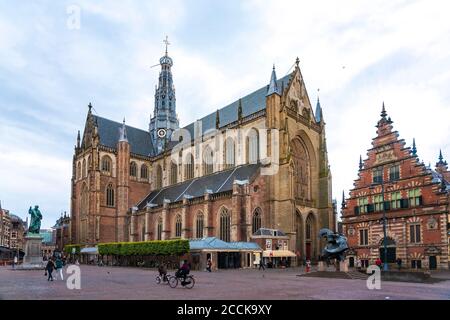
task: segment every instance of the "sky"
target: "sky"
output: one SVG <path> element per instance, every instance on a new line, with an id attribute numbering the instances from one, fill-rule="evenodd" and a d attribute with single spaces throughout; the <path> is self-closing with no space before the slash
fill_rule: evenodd
<path id="1" fill-rule="evenodd" d="M 83 131 L 89 102 L 93 103 L 94 113 L 119 122 L 125 117 L 128 125 L 146 129 L 154 106 L 153 95 L 159 71 L 155 66 L 164 52 L 163 38 L 170 37 L 169 54 L 174 61 L 173 72 L 180 126 L 183 126 L 268 84 L 273 63 L 279 78 L 287 74 L 298 57 L 310 99 L 315 102 L 319 94 L 325 120 L 329 158 L 333 179 L 333 197 L 341 204 L 343 189 L 347 195 L 357 177 L 359 156 L 365 157 L 375 135 L 383 101 L 396 129 L 409 147 L 415 137 L 420 159 L 434 167 L 440 148 L 446 160 L 450 161 L 450 19 L 446 16 L 450 8 L 448 1 L 282 1 L 237 0 L 219 1 L 185 0 L 151 1 L 38 1 L 34 0 L 14 1 L 0 0 L 0 199 L 3 208 L 25 219 L 29 206 L 38 204 L 44 215 L 42 228 L 52 227 L 62 211 L 70 212 L 70 181 L 72 173 L 72 159 L 78 130 Z"/>

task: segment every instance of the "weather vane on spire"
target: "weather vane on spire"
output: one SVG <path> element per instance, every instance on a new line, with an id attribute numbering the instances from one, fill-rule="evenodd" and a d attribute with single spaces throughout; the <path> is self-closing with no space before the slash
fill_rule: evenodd
<path id="1" fill-rule="evenodd" d="M 166 46 L 166 51 L 165 49 L 166 56 L 168 52 L 167 53 L 168 45 L 170 45 L 170 42 L 168 41 L 168 37 L 167 34 L 165 40 L 162 41 L 164 42 Z"/>

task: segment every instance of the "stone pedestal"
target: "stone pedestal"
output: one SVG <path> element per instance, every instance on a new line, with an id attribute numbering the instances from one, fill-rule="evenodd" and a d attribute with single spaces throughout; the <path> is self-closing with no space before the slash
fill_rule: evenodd
<path id="1" fill-rule="evenodd" d="M 348 263 L 345 261 L 340 261 L 339 264 L 339 271 L 344 272 L 348 272 L 349 270 Z"/>
<path id="2" fill-rule="evenodd" d="M 29 234 L 24 237 L 25 243 L 24 250 L 25 248 L 25 255 L 23 260 L 23 264 L 20 269 L 40 269 L 44 267 L 42 256 L 42 250 L 41 250 L 43 238 L 38 234 Z"/>
<path id="3" fill-rule="evenodd" d="M 318 264 L 318 269 L 319 273 L 321 271 L 325 271 L 325 265 L 324 261 L 319 261 Z"/>

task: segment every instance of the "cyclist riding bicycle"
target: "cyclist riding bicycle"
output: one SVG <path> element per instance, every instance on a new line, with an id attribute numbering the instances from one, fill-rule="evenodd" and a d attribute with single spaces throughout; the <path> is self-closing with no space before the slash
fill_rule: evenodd
<path id="1" fill-rule="evenodd" d="M 163 281 L 167 281 L 167 268 L 165 264 L 163 263 L 161 263 L 158 267 L 158 271 L 160 276 L 163 280 Z"/>
<path id="2" fill-rule="evenodd" d="M 182 278 L 183 278 L 183 281 L 186 281 L 186 277 L 189 273 L 190 272 L 190 268 L 188 262 L 185 260 L 184 259 L 183 265 L 178 270 L 176 274 L 177 277 Z"/>

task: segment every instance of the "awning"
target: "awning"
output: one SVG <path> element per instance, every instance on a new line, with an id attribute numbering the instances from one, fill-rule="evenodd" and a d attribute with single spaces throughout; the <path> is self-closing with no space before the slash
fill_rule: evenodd
<path id="1" fill-rule="evenodd" d="M 295 253 L 291 251 L 287 250 L 264 250 L 263 253 L 263 257 L 296 257 Z"/>
<path id="2" fill-rule="evenodd" d="M 83 254 L 98 254 L 98 248 L 96 247 L 87 247 L 89 248 L 84 248 L 80 250 L 80 253 Z"/>

